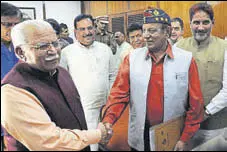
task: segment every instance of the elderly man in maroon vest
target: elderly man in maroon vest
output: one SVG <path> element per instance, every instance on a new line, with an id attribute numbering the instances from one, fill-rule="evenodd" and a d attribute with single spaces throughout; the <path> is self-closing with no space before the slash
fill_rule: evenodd
<path id="1" fill-rule="evenodd" d="M 89 145 L 98 143 L 105 144 L 110 139 L 112 127 L 99 122 L 97 129 L 87 130 L 87 127 L 83 110 L 78 92 L 68 72 L 58 66 L 60 58 L 60 46 L 55 33 L 50 24 L 44 21 L 38 20 L 29 20 L 15 26 L 12 30 L 11 34 L 17 56 L 24 60 L 25 62 L 16 64 L 12 70 L 8 73 L 2 82 L 1 91 L 1 122 L 6 132 L 15 138 L 12 140 L 4 139 L 6 142 L 6 150 L 83 150 L 90 150 Z"/>

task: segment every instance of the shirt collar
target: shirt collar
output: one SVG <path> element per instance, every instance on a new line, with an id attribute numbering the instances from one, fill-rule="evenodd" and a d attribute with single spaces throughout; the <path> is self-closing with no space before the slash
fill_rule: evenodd
<path id="1" fill-rule="evenodd" d="M 165 57 L 165 55 L 166 55 L 172 59 L 174 58 L 173 52 L 172 51 L 172 47 L 170 43 L 168 41 L 168 45 L 166 51 L 163 53 L 166 54 L 162 56 Z M 154 55 L 148 51 L 147 50 L 147 54 L 145 60 L 146 58 L 146 60 L 150 58 L 155 59 Z"/>
<path id="2" fill-rule="evenodd" d="M 95 41 L 88 47 L 87 47 L 83 45 L 77 40 L 74 42 L 78 44 L 78 47 L 79 45 L 82 49 L 83 48 L 89 49 L 94 47 L 96 43 Z"/>

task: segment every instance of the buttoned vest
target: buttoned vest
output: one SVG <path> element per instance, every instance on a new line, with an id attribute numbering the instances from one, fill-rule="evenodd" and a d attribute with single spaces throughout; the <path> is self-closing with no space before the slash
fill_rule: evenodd
<path id="1" fill-rule="evenodd" d="M 196 42 L 193 37 L 188 38 L 183 40 L 176 44 L 177 46 L 178 47 L 186 50 L 192 52 L 194 58 L 195 58 L 198 68 L 200 80 L 201 88 L 203 94 L 204 102 L 205 106 L 209 104 L 211 101 L 219 92 L 222 89 L 223 85 L 222 86 L 223 77 L 224 57 L 225 49 L 227 49 L 227 41 L 221 39 L 213 36 L 211 36 L 209 45 L 205 46 L 201 48 L 198 48 Z M 201 124 L 201 128 L 210 130 L 211 129 L 217 129 L 225 127 L 227 127 L 227 108 L 224 108 L 223 110 L 215 114 L 211 117 Z"/>

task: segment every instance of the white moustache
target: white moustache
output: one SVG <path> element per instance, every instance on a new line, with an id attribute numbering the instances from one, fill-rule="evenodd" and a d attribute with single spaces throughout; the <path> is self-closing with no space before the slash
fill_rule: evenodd
<path id="1" fill-rule="evenodd" d="M 44 60 L 46 61 L 50 61 L 59 59 L 60 56 L 57 54 L 53 56 L 49 56 Z"/>

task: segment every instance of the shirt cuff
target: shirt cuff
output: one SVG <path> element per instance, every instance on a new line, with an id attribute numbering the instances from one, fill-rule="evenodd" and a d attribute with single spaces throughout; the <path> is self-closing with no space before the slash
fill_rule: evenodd
<path id="1" fill-rule="evenodd" d="M 186 134 L 183 133 L 180 139 L 182 141 L 186 143 L 190 140 L 191 136 L 190 138 L 190 135 Z"/>
<path id="2" fill-rule="evenodd" d="M 105 117 L 104 118 L 102 121 L 103 122 L 107 122 L 113 125 L 114 120 L 114 116 L 110 115 L 109 115 Z"/>
<path id="3" fill-rule="evenodd" d="M 101 139 L 101 130 L 97 129 L 92 129 L 86 130 L 80 131 L 82 130 L 78 130 L 74 129 L 76 130 L 71 130 L 71 132 L 75 134 L 75 135 L 80 137 L 83 142 L 89 145 L 92 144 L 97 144 Z"/>
<path id="4" fill-rule="evenodd" d="M 186 143 L 190 142 L 189 141 L 192 137 L 197 132 L 200 127 L 200 125 L 198 124 L 194 125 L 185 125 L 185 127 L 182 133 L 180 140 Z"/>
<path id="5" fill-rule="evenodd" d="M 219 109 L 217 109 L 214 103 L 210 102 L 206 107 L 207 112 L 212 115 L 216 113 L 216 111 L 217 113 Z"/>

